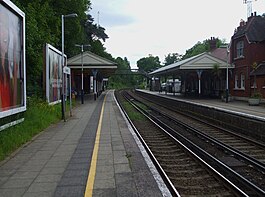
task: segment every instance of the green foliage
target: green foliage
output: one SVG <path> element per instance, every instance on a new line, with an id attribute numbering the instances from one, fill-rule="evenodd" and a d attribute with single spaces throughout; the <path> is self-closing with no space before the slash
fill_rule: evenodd
<path id="1" fill-rule="evenodd" d="M 253 70 L 256 70 L 258 66 L 257 62 L 255 62 L 251 65 Z"/>
<path id="2" fill-rule="evenodd" d="M 151 55 L 150 55 L 147 57 L 141 58 L 141 59 L 137 61 L 137 67 L 141 70 L 145 71 L 146 72 L 150 72 L 161 67 L 159 57 L 157 56 L 155 57 Z"/>
<path id="3" fill-rule="evenodd" d="M 115 61 L 118 65 L 118 69 L 130 69 L 130 64 L 127 58 L 125 56 L 123 60 L 121 57 L 117 57 Z"/>
<path id="4" fill-rule="evenodd" d="M 125 102 L 122 103 L 125 110 L 132 121 L 142 121 L 146 120 L 145 116 L 141 114 L 137 111 L 136 110 L 132 105 L 127 102 L 123 101 Z"/>
<path id="5" fill-rule="evenodd" d="M 43 90 L 42 89 L 43 65 L 44 61 L 43 56 L 43 48 L 46 42 L 61 50 L 61 36 L 62 38 L 61 29 L 62 25 L 61 16 L 73 13 L 79 14 L 77 18 L 65 18 L 64 23 L 64 50 L 66 55 L 70 57 L 80 52 L 80 50 L 74 44 L 92 44 L 92 53 L 94 49 L 98 55 L 104 54 L 103 57 L 112 58 L 110 54 L 106 53 L 105 49 L 100 41 L 101 40 L 105 41 L 108 37 L 103 27 L 99 27 L 94 24 L 94 20 L 89 13 L 91 6 L 90 0 L 38 0 L 34 1 L 24 0 L 14 0 L 13 2 L 23 11 L 25 12 L 26 18 L 26 42 L 27 88 L 27 93 L 30 95 L 42 95 Z"/>
<path id="6" fill-rule="evenodd" d="M 254 92 L 251 96 L 251 98 L 255 98 L 260 99 L 262 98 L 262 94 L 259 92 Z"/>
<path id="7" fill-rule="evenodd" d="M 183 55 L 182 59 L 186 59 L 194 56 L 204 52 L 208 52 L 210 49 L 209 39 L 207 39 L 202 42 L 200 42 L 200 41 L 196 43 L 193 47 L 187 50 L 186 51 L 185 55 Z M 224 44 L 225 44 L 225 40 L 221 41 L 219 38 L 215 38 L 217 39 L 217 46 L 216 46 L 217 48 Z"/>
<path id="8" fill-rule="evenodd" d="M 204 40 L 206 41 L 196 43 L 193 47 L 187 50 L 186 51 L 185 55 L 183 55 L 183 59 L 186 59 L 199 54 L 205 52 L 209 50 L 209 45 L 208 40 Z"/>
<path id="9" fill-rule="evenodd" d="M 50 106 L 42 100 L 36 97 L 31 97 L 27 99 L 27 110 L 24 117 L 25 121 L 15 126 L 9 128 L 0 132 L 0 160 L 2 160 L 11 153 L 18 148 L 23 144 L 29 141 L 34 136 L 40 132 L 45 128 L 47 128 L 50 124 L 55 123 L 59 121 L 61 117 L 61 108 L 60 104 L 52 106 Z"/>
<path id="10" fill-rule="evenodd" d="M 96 40 L 92 42 L 91 45 L 91 50 L 90 48 L 91 52 L 92 52 L 100 56 L 112 61 L 116 61 L 115 60 L 112 56 L 112 55 L 106 52 L 106 49 L 100 40 Z"/>
<path id="11" fill-rule="evenodd" d="M 146 83 L 142 82 L 143 83 L 139 84 L 138 88 L 141 89 L 145 89 L 146 87 Z"/>
<path id="12" fill-rule="evenodd" d="M 164 65 L 166 65 L 164 66 L 172 64 L 176 62 L 180 61 L 182 56 L 177 53 L 171 53 L 173 54 L 169 53 L 166 57 L 165 55 Z"/>
<path id="13" fill-rule="evenodd" d="M 214 77 L 219 78 L 221 74 L 220 64 L 216 63 L 214 64 L 213 65 L 212 72 L 214 76 Z"/>
<path id="14" fill-rule="evenodd" d="M 131 75 L 132 73 L 129 61 L 128 60 L 126 57 L 122 58 L 120 57 L 118 57 L 114 60 L 117 64 L 117 68 L 118 66 L 116 73 L 118 73 L 114 75 L 109 78 L 109 86 L 110 88 L 121 89 L 132 87 L 134 86 L 136 81 L 134 76 Z"/>
<path id="15" fill-rule="evenodd" d="M 117 90 L 129 88 L 132 87 L 130 85 L 119 82 L 114 81 L 111 77 L 110 79 L 109 86 L 110 89 L 116 89 Z"/>

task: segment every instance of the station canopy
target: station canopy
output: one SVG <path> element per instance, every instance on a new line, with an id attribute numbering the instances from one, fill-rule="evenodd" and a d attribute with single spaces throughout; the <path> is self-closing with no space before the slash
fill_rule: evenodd
<path id="1" fill-rule="evenodd" d="M 117 68 L 117 64 L 105 58 L 99 56 L 93 53 L 86 51 L 87 52 L 83 52 L 83 68 L 85 72 L 92 73 L 93 70 L 97 70 L 101 75 L 102 77 L 106 78 L 114 74 Z M 81 70 L 82 68 L 82 54 L 79 54 L 75 56 L 68 59 L 67 62 L 68 67 L 69 67 L 72 69 L 76 69 Z"/>
<path id="2" fill-rule="evenodd" d="M 173 73 L 177 73 L 181 71 L 204 70 L 212 70 L 214 64 L 218 64 L 219 65 L 219 69 L 226 69 L 228 65 L 229 69 L 234 67 L 226 61 L 230 58 L 226 55 L 226 49 L 219 49 L 219 48 L 215 50 L 211 52 L 205 52 L 194 56 L 163 67 L 149 73 L 152 76 L 170 75 Z"/>

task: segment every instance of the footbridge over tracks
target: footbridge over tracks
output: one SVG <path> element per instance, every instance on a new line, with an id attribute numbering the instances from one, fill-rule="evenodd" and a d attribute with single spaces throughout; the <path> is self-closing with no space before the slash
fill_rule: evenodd
<path id="1" fill-rule="evenodd" d="M 117 69 L 114 74 L 115 75 L 140 75 L 145 77 L 149 79 L 152 77 L 145 71 L 140 69 Z"/>

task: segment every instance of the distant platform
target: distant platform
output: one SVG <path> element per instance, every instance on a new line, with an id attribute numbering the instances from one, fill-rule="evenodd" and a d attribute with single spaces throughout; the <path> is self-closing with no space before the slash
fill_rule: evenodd
<path id="1" fill-rule="evenodd" d="M 265 105 L 263 104 L 258 105 L 260 106 L 249 106 L 247 101 L 239 101 L 235 100 L 228 102 L 229 103 L 224 102 L 220 99 L 203 98 L 185 97 L 178 93 L 174 93 L 176 94 L 174 96 L 173 93 L 169 93 L 152 91 L 147 90 L 137 89 L 137 91 L 142 91 L 147 93 L 171 98 L 171 99 L 175 99 L 180 100 L 184 102 L 188 102 L 205 106 L 214 108 L 232 113 L 239 114 L 245 116 L 254 118 L 265 121 Z"/>

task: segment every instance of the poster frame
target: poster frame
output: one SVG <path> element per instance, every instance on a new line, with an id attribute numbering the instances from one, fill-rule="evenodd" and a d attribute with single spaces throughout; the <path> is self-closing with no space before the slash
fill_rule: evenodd
<path id="1" fill-rule="evenodd" d="M 22 63 L 23 75 L 21 80 L 23 80 L 23 101 L 22 106 L 21 106 L 3 111 L 0 111 L 0 119 L 9 116 L 26 111 L 27 106 L 26 101 L 26 66 L 25 43 L 26 36 L 25 38 L 25 13 L 21 10 L 13 3 L 9 0 L 0 0 L 0 4 L 16 15 L 21 19 L 22 23 L 22 45 L 23 43 L 22 50 Z"/>
<path id="2" fill-rule="evenodd" d="M 62 54 L 63 53 L 51 45 L 47 43 L 46 42 L 45 53 L 45 63 L 46 71 L 45 76 L 46 74 L 45 78 L 46 82 L 46 98 L 49 105 L 53 105 L 61 102 L 61 99 L 60 99 L 56 101 L 52 101 L 51 103 L 50 98 L 50 87 L 49 89 L 50 82 L 49 73 L 50 73 L 49 56 L 49 51 L 53 51 L 53 52 L 58 54 L 61 58 Z M 67 65 L 67 57 L 65 53 L 64 56 L 65 60 L 64 61 L 65 65 Z M 63 70 L 63 69 L 64 68 L 60 69 Z M 63 78 L 63 75 L 62 76 Z"/>

